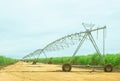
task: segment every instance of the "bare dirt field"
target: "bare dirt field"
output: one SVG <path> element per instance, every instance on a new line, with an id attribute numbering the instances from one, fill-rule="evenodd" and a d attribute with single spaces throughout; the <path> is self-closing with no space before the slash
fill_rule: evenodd
<path id="1" fill-rule="evenodd" d="M 60 65 L 44 64 L 39 64 L 41 63 L 34 65 L 30 64 L 32 63 L 19 62 L 13 65 L 10 65 L 0 70 L 0 81 L 120 81 L 120 72 L 113 72 L 107 73 L 102 71 L 104 70 L 95 70 L 95 72 L 91 72 L 92 69 L 86 69 L 76 68 L 72 68 L 72 71 L 70 72 L 62 72 L 61 67 Z"/>

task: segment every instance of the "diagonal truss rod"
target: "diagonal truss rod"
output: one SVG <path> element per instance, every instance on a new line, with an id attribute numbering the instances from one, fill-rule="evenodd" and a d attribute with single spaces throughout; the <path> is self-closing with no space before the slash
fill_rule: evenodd
<path id="1" fill-rule="evenodd" d="M 73 54 L 70 60 L 70 64 L 72 62 L 74 57 L 80 48 L 87 37 L 87 35 L 86 33 L 83 37 L 83 38 L 80 42 L 77 48 Z"/>
<path id="2" fill-rule="evenodd" d="M 104 58 L 101 53 L 93 37 L 91 33 L 92 32 L 89 32 L 89 36 L 88 34 L 90 40 L 94 47 L 98 55 L 100 56 L 101 60 L 102 63 L 105 64 Z M 103 55 L 104 55 L 104 54 L 103 53 Z"/>

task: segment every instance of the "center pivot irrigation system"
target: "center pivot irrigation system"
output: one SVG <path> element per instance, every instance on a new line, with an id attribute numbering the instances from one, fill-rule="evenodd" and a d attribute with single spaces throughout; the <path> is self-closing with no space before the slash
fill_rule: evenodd
<path id="1" fill-rule="evenodd" d="M 105 32 L 106 26 L 98 28 L 93 29 L 94 25 L 95 24 L 88 24 L 82 23 L 83 27 L 84 25 L 85 31 L 69 35 L 66 36 L 54 41 L 51 43 L 47 45 L 42 49 L 38 49 L 35 51 L 23 57 L 24 60 L 29 59 L 33 59 L 35 57 L 36 58 L 36 62 L 35 60 L 33 63 L 34 64 L 36 64 L 37 60 L 38 59 L 41 54 L 44 54 L 46 57 L 47 59 L 47 57 L 46 52 L 53 51 L 55 51 L 66 48 L 72 46 L 70 45 L 78 44 L 77 48 L 76 49 L 71 57 L 69 62 L 63 64 L 62 66 L 62 70 L 66 72 L 67 72 L 71 71 L 72 67 L 89 67 L 93 68 L 95 67 L 104 68 L 105 73 L 106 72 L 110 72 L 114 69 L 113 68 L 111 64 L 106 64 L 104 59 L 105 47 Z M 102 65 L 100 66 L 96 66 L 80 65 L 73 65 L 72 62 L 74 60 L 74 56 L 75 56 L 82 45 L 86 39 L 91 41 L 92 44 L 96 51 L 96 52 L 99 56 L 101 60 Z M 103 30 L 103 42 L 101 42 L 103 45 L 103 55 L 100 50 L 101 49 L 99 49 L 97 44 L 94 38 L 93 37 L 92 32 L 98 31 L 97 32 L 100 30 Z M 35 56 L 38 56 L 36 57 Z"/>

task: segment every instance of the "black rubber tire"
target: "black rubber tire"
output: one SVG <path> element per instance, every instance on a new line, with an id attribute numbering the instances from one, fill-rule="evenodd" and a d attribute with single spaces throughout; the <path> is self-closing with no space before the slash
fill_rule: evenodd
<path id="1" fill-rule="evenodd" d="M 70 72 L 72 68 L 71 65 L 72 64 L 66 63 L 62 65 L 62 70 L 65 72 Z"/>
<path id="2" fill-rule="evenodd" d="M 34 65 L 38 62 L 35 61 L 34 60 L 32 64 Z"/>
<path id="3" fill-rule="evenodd" d="M 113 68 L 114 67 L 110 64 L 106 64 L 104 67 L 104 72 L 112 72 Z"/>
<path id="4" fill-rule="evenodd" d="M 52 64 L 51 60 L 50 62 L 49 60 L 48 64 Z"/>

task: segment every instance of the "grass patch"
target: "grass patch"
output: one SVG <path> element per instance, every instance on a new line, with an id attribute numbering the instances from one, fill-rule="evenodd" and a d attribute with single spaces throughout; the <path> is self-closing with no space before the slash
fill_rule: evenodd
<path id="1" fill-rule="evenodd" d="M 3 56 L 0 56 L 0 66 L 2 66 L 12 64 L 17 62 L 19 60 L 11 58 Z"/>
<path id="2" fill-rule="evenodd" d="M 75 56 L 72 62 L 74 64 L 80 65 L 78 64 L 85 65 L 101 65 L 101 59 L 98 54 L 94 53 L 96 54 L 85 55 L 77 56 Z M 60 57 L 46 58 L 40 58 L 36 61 L 43 63 L 47 63 L 50 62 L 54 64 L 61 64 L 69 62 L 71 57 L 69 56 L 65 57 Z M 119 67 L 120 65 L 120 54 L 108 54 L 104 55 L 104 60 L 106 64 L 110 63 L 111 64 L 115 67 Z M 34 59 L 31 60 L 34 61 Z"/>

